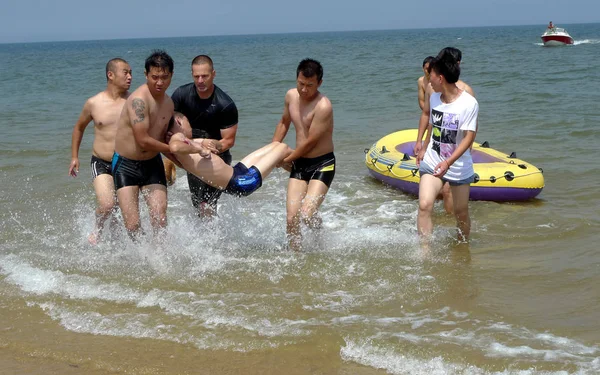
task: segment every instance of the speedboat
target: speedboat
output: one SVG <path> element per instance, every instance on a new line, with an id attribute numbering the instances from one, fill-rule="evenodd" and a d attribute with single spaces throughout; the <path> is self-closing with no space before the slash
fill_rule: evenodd
<path id="1" fill-rule="evenodd" d="M 548 27 L 544 33 L 542 34 L 541 38 L 543 42 L 544 46 L 553 46 L 570 45 L 574 43 L 573 39 L 568 33 L 565 29 L 556 27 Z"/>

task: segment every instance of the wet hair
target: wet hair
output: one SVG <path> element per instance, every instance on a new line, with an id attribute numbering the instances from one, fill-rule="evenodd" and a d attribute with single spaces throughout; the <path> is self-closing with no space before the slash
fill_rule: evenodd
<path id="1" fill-rule="evenodd" d="M 456 59 L 454 54 L 446 49 L 443 49 L 434 59 L 429 66 L 429 72 L 434 71 L 438 74 L 444 76 L 445 80 L 449 83 L 455 83 L 458 81 L 460 74 L 460 67 L 458 62 Z"/>
<path id="2" fill-rule="evenodd" d="M 442 49 L 438 55 L 438 56 L 443 53 L 447 53 L 454 57 L 454 58 L 459 64 L 462 60 L 462 53 L 458 48 L 452 47 L 447 47 L 443 49 Z"/>
<path id="3" fill-rule="evenodd" d="M 423 61 L 422 65 L 423 69 L 426 65 L 426 64 L 431 63 L 431 61 L 435 58 L 432 56 L 427 56 Z"/>
<path id="4" fill-rule="evenodd" d="M 192 66 L 195 65 L 207 64 L 209 65 L 211 70 L 215 69 L 214 68 L 213 62 L 211 58 L 209 56 L 205 55 L 198 55 L 193 59 L 191 64 Z"/>
<path id="5" fill-rule="evenodd" d="M 154 50 L 152 54 L 146 58 L 145 63 L 145 70 L 147 74 L 152 67 L 158 68 L 170 72 L 168 73 L 173 73 L 174 65 L 172 58 L 163 50 Z"/>
<path id="6" fill-rule="evenodd" d="M 107 62 L 105 70 L 105 74 L 108 82 L 108 73 L 111 72 L 116 73 L 117 65 L 120 62 L 127 64 L 128 64 L 126 60 L 117 57 L 112 59 Z"/>
<path id="7" fill-rule="evenodd" d="M 316 75 L 317 77 L 317 81 L 320 82 L 322 81 L 323 73 L 323 68 L 319 61 L 310 58 L 306 58 L 300 62 L 297 68 L 297 77 L 299 77 L 299 74 L 302 73 L 304 77 L 308 78 L 312 77 Z"/>

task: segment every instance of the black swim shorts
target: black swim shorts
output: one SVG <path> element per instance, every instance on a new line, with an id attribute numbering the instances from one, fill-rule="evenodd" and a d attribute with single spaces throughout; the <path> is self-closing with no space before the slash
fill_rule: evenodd
<path id="1" fill-rule="evenodd" d="M 292 162 L 292 170 L 290 176 L 290 178 L 302 180 L 309 182 L 312 180 L 318 180 L 323 182 L 329 188 L 335 175 L 335 162 L 336 160 L 333 152 L 313 158 L 300 158 Z"/>
<path id="2" fill-rule="evenodd" d="M 91 161 L 91 168 L 92 180 L 93 180 L 100 175 L 105 174 L 112 175 L 112 166 L 110 161 L 106 161 L 93 155 L 92 154 Z"/>
<path id="3" fill-rule="evenodd" d="M 115 186 L 115 190 L 129 186 L 146 186 L 154 184 L 159 184 L 167 186 L 164 165 L 159 153 L 153 159 L 139 161 L 125 158 L 115 152 L 113 156 L 112 165 L 113 174 Z"/>

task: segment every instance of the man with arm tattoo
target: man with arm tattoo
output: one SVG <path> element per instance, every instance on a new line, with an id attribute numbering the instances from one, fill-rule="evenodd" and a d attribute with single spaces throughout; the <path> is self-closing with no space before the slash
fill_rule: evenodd
<path id="1" fill-rule="evenodd" d="M 167 192 L 165 171 L 160 152 L 170 158 L 169 147 L 165 142 L 169 123 L 172 119 L 174 109 L 172 100 L 166 93 L 173 75 L 173 60 L 165 51 L 155 51 L 145 60 L 145 70 L 146 82 L 131 94 L 124 107 L 120 117 L 115 143 L 115 151 L 112 161 L 112 167 L 116 192 L 126 229 L 132 236 L 140 231 L 139 202 L 139 192 L 143 194 L 149 209 L 151 224 L 155 231 L 166 226 Z"/>

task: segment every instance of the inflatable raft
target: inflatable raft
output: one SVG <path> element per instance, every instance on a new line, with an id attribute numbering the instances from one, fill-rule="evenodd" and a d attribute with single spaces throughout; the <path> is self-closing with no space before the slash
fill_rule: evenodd
<path id="1" fill-rule="evenodd" d="M 522 201 L 534 198 L 541 192 L 544 186 L 543 170 L 527 162 L 517 158 L 515 152 L 509 155 L 490 148 L 486 141 L 482 144 L 474 143 L 471 151 L 476 175 L 475 182 L 471 184 L 470 195 L 470 200 L 503 201 Z M 396 132 L 383 137 L 369 149 L 365 150 L 366 155 L 365 162 L 370 174 L 377 179 L 407 193 L 418 195 L 418 185 L 420 180 L 416 160 L 412 155 L 417 134 L 417 129 L 409 129 Z"/>

